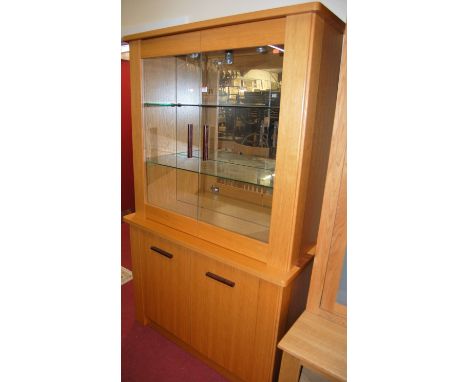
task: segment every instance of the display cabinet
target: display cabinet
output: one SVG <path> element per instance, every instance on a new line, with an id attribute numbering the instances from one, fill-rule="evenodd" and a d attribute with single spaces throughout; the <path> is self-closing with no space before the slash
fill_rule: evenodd
<path id="1" fill-rule="evenodd" d="M 322 203 L 334 116 L 344 24 L 320 3 L 308 3 L 156 30 L 124 37 L 130 44 L 132 95 L 132 115 L 136 213 L 125 217 L 131 228 L 131 236 L 137 317 L 140 322 L 151 325 L 207 362 L 232 380 L 269 381 L 276 378 L 278 361 L 276 346 L 278 339 L 305 306 Z"/>

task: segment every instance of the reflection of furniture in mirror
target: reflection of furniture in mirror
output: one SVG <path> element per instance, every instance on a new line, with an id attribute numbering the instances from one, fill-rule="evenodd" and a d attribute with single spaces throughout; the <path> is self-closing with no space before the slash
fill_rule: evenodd
<path id="1" fill-rule="evenodd" d="M 320 217 L 333 125 L 344 24 L 319 2 L 297 5 L 163 29 L 126 37 L 131 42 L 132 102 L 136 213 L 125 218 L 130 225 L 137 320 L 155 328 L 206 361 L 231 380 L 262 382 L 276 380 L 279 363 L 278 340 L 305 307 Z"/>
<path id="2" fill-rule="evenodd" d="M 325 191 L 313 271 L 306 310 L 295 323 L 278 345 L 283 351 L 283 357 L 280 376 L 280 382 L 298 381 L 301 365 L 316 372 L 333 381 L 346 381 L 346 314 L 347 308 L 346 265 L 346 228 L 347 224 L 346 199 L 347 172 L 346 153 L 346 73 L 347 66 L 346 51 L 346 33 L 345 33 L 334 127 L 330 153 Z"/>

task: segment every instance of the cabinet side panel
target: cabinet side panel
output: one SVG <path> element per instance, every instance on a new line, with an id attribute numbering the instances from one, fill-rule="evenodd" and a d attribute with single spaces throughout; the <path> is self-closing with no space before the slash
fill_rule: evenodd
<path id="1" fill-rule="evenodd" d="M 147 322 L 145 314 L 144 298 L 143 291 L 143 271 L 144 249 L 144 232 L 131 226 L 130 227 L 130 237 L 131 247 L 132 269 L 134 289 L 135 309 L 136 320 L 145 326 Z"/>
<path id="2" fill-rule="evenodd" d="M 279 119 L 278 142 L 276 165 L 275 191 L 273 197 L 270 236 L 271 253 L 269 264 L 283 270 L 290 270 L 293 253 L 291 240 L 294 235 L 296 215 L 297 211 L 298 181 L 300 177 L 300 168 L 302 152 L 302 138 L 306 125 L 305 100 L 308 92 L 307 87 L 310 42 L 312 22 L 312 14 L 301 14 L 286 17 L 285 49 L 281 103 L 280 104 L 281 111 Z"/>
<path id="3" fill-rule="evenodd" d="M 309 291 L 313 261 L 312 261 L 306 265 L 299 276 L 293 281 L 291 289 L 291 297 L 288 309 L 288 313 L 286 325 L 286 330 L 288 330 L 305 310 L 307 303 L 308 291 Z"/>
<path id="4" fill-rule="evenodd" d="M 302 237 L 302 244 L 299 250 L 303 252 L 317 241 L 317 237 L 326 178 L 336 104 L 343 35 L 324 21 L 317 14 L 318 21 L 324 24 L 323 36 L 321 44 L 322 50 L 318 88 L 315 113 L 309 113 L 308 122 L 310 133 L 306 140 L 310 157 L 307 162 L 311 164 L 303 167 L 308 168 L 307 181 L 305 191 L 306 198 L 303 210 L 304 214 L 302 227 L 295 232 Z"/>
<path id="5" fill-rule="evenodd" d="M 275 357 L 277 352 L 276 347 L 278 339 L 277 335 L 279 323 L 279 314 L 281 306 L 281 301 L 283 288 L 271 284 L 264 281 L 260 281 L 259 290 L 258 313 L 255 332 L 255 342 L 254 346 L 255 352 L 255 366 L 251 371 L 251 376 L 250 380 L 255 381 L 271 381 L 275 362 Z"/>
<path id="6" fill-rule="evenodd" d="M 145 177 L 143 144 L 142 123 L 142 104 L 141 81 L 142 77 L 141 56 L 141 42 L 138 40 L 130 42 L 130 69 L 131 91 L 132 134 L 133 154 L 134 179 L 135 197 L 135 210 L 139 215 L 144 216 L 145 212 L 144 206 L 145 200 Z"/>
<path id="7" fill-rule="evenodd" d="M 280 127 L 276 173 L 276 192 L 273 197 L 272 224 L 271 232 L 272 248 L 270 264 L 285 270 L 296 264 L 298 257 L 305 253 L 315 242 L 317 232 L 332 131 L 338 81 L 342 35 L 316 14 L 304 14 L 287 17 L 286 27 L 285 56 L 283 70 L 283 93 L 281 103 Z M 303 240 L 304 221 L 306 222 L 308 233 L 307 239 Z"/>
<path id="8" fill-rule="evenodd" d="M 276 381 L 279 371 L 281 353 L 277 347 L 279 341 L 294 322 L 305 309 L 310 278 L 312 263 L 309 263 L 301 272 L 301 273 L 287 288 L 279 287 L 264 281 L 260 281 L 257 319 L 255 337 L 255 367 L 252 371 L 250 380 L 255 381 Z"/>

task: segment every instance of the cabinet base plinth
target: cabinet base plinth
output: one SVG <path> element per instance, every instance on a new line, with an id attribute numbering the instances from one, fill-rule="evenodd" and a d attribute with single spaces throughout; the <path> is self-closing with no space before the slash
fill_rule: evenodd
<path id="1" fill-rule="evenodd" d="M 216 371 L 224 377 L 230 381 L 235 382 L 246 382 L 236 377 L 236 376 L 212 361 L 208 358 L 196 350 L 191 346 L 158 325 L 154 322 L 150 320 L 146 319 L 147 325 L 177 345 L 197 358 Z"/>

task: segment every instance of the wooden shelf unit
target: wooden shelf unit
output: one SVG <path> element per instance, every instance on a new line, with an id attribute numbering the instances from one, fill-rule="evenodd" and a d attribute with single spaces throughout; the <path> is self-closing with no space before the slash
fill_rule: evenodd
<path id="1" fill-rule="evenodd" d="M 124 218 L 130 224 L 131 244 L 137 320 L 143 324 L 149 324 L 220 371 L 230 380 L 259 382 L 276 380 L 279 368 L 278 340 L 305 309 L 324 191 L 336 101 L 344 24 L 320 3 L 308 3 L 178 26 L 124 37 L 130 44 L 133 144 L 136 212 Z M 276 155 L 274 190 L 266 192 L 260 185 L 251 184 L 239 189 L 239 179 L 227 177 L 220 181 L 214 176 L 167 166 L 156 170 L 146 165 L 143 68 L 143 60 L 147 58 L 177 56 L 191 53 L 250 48 L 270 44 L 284 44 L 278 137 Z M 222 190 L 222 197 L 213 197 L 208 191 L 214 183 Z M 249 148 L 244 155 L 255 155 L 262 150 Z M 185 186 L 175 198 L 176 184 Z M 173 123 L 160 119 L 157 126 Z M 263 207 L 249 208 L 249 202 Z M 154 201 L 163 201 L 167 209 Z M 148 179 L 156 179 L 149 186 Z M 223 205 L 223 198 L 230 199 Z M 240 147 L 233 144 L 230 149 Z"/>

